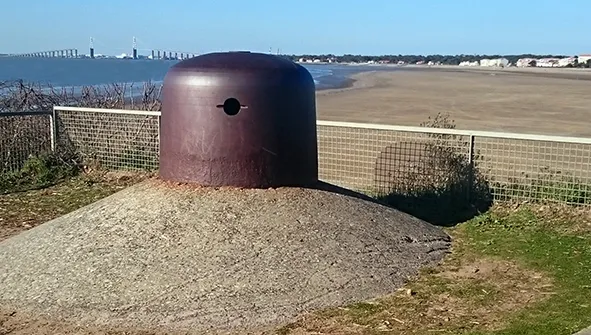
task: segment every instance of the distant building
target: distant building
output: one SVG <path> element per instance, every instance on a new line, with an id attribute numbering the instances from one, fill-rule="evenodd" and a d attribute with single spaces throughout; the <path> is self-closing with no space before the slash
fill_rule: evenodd
<path id="1" fill-rule="evenodd" d="M 561 67 L 574 66 L 577 61 L 577 58 L 575 57 L 566 57 L 568 58 L 563 58 L 558 60 L 558 66 Z"/>
<path id="2" fill-rule="evenodd" d="M 123 53 L 120 55 L 115 56 L 115 58 L 122 59 L 129 59 L 133 58 L 125 53 Z"/>
<path id="3" fill-rule="evenodd" d="M 473 62 L 468 61 L 464 61 L 460 63 L 459 66 L 471 66 L 471 67 L 475 66 L 479 66 L 481 64 L 477 61 L 473 61 Z"/>
<path id="4" fill-rule="evenodd" d="M 544 58 L 537 60 L 536 65 L 538 67 L 559 67 L 559 63 L 560 59 L 556 58 Z"/>
<path id="5" fill-rule="evenodd" d="M 507 59 L 503 58 L 500 58 L 496 59 L 484 59 L 480 60 L 480 66 L 487 67 L 505 67 L 509 65 L 509 61 Z"/>
<path id="6" fill-rule="evenodd" d="M 581 63 L 585 63 L 589 60 L 591 59 L 591 54 L 582 54 L 578 56 L 578 62 Z"/>
<path id="7" fill-rule="evenodd" d="M 535 67 L 537 64 L 537 59 L 531 58 L 523 58 L 517 60 L 516 65 L 518 67 Z"/>

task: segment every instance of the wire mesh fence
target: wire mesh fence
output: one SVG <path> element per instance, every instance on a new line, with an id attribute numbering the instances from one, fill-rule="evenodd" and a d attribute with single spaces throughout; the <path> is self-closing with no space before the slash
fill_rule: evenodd
<path id="1" fill-rule="evenodd" d="M 64 107 L 55 107 L 57 124 L 57 146 L 70 148 L 78 154 L 85 165 L 101 169 L 114 170 L 143 171 L 151 171 L 157 169 L 159 164 L 159 112 L 123 110 L 113 110 Z"/>
<path id="2" fill-rule="evenodd" d="M 476 137 L 474 144 L 475 151 L 478 155 L 475 160 L 477 167 L 482 170 L 490 181 L 494 196 L 496 200 L 534 200 L 539 199 L 552 200 L 574 204 L 591 204 L 591 141 L 584 139 L 573 139 L 569 142 L 548 140 L 542 137 L 537 140 L 481 137 Z"/>
<path id="3" fill-rule="evenodd" d="M 487 200 L 552 200 L 574 204 L 591 204 L 591 139 L 457 130 L 360 124 L 318 121 L 320 179 L 372 194 L 379 197 L 415 198 L 419 197 L 468 199 L 472 203 Z"/>
<path id="4" fill-rule="evenodd" d="M 409 127 L 318 121 L 319 176 L 322 180 L 399 203 L 415 202 L 418 198 L 450 207 L 460 202 L 475 205 L 495 200 L 551 200 L 574 204 L 591 204 L 591 139 L 470 131 L 437 128 Z M 159 112 L 96 109 L 69 107 L 55 107 L 56 130 L 54 143 L 57 149 L 71 148 L 80 156 L 85 164 L 111 170 L 157 170 L 159 162 Z M 2 171 L 18 169 L 29 155 L 51 150 L 51 115 L 46 114 L 14 116 L 0 116 L 0 135 Z"/>
<path id="5" fill-rule="evenodd" d="M 26 112 L 10 113 L 2 112 L 0 116 L 0 173 L 7 173 L 20 170 L 30 156 L 51 152 L 51 137 L 52 121 L 51 112 Z"/>

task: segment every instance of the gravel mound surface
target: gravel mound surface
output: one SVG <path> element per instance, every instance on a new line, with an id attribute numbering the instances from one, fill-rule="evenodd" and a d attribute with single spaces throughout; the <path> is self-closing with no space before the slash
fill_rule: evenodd
<path id="1" fill-rule="evenodd" d="M 450 247 L 450 238 L 442 230 L 413 217 L 326 184 L 319 184 L 320 189 L 284 188 L 263 190 L 197 188 L 149 180 L 126 189 L 104 199 L 4 241 L 0 243 L 0 305 L 13 307 L 19 310 L 83 324 L 183 330 L 188 329 L 200 333 L 210 330 L 233 330 L 263 327 L 289 321 L 302 312 L 371 298 L 392 292 L 421 267 L 439 261 Z"/>

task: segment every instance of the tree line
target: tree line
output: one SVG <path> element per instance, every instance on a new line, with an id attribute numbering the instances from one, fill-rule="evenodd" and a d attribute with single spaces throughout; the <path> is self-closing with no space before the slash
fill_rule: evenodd
<path id="1" fill-rule="evenodd" d="M 490 59 L 503 58 L 507 59 L 510 63 L 515 64 L 519 58 L 531 58 L 535 59 L 546 58 L 565 58 L 570 56 L 560 55 L 542 55 L 530 54 L 508 55 L 448 55 L 434 54 L 436 55 L 382 55 L 378 56 L 346 54 L 342 55 L 327 54 L 319 55 L 305 54 L 303 55 L 284 55 L 290 59 L 296 61 L 302 58 L 307 59 L 318 59 L 322 61 L 326 61 L 330 60 L 334 62 L 345 63 L 366 63 L 372 61 L 376 62 L 385 61 L 392 63 L 404 62 L 406 64 L 415 64 L 419 62 L 427 63 L 432 62 L 447 65 L 458 65 L 462 62 L 466 61 L 470 62 L 479 61 L 482 59 Z M 588 67 L 589 62 L 580 64 Z"/>

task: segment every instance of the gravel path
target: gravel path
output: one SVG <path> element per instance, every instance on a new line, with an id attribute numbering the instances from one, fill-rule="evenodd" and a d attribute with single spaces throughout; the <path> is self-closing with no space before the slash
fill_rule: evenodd
<path id="1" fill-rule="evenodd" d="M 292 188 L 261 190 L 214 189 L 165 184 L 156 180 L 149 180 L 126 189 L 97 202 L 4 241 L 0 243 L 0 304 L 30 314 L 41 313 L 49 317 L 79 324 L 184 330 L 189 329 L 198 333 L 214 329 L 242 329 L 273 325 L 291 320 L 304 311 L 375 297 L 392 292 L 421 267 L 439 261 L 450 246 L 450 238 L 438 228 L 403 213 L 360 198 L 325 190 Z"/>

